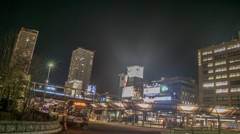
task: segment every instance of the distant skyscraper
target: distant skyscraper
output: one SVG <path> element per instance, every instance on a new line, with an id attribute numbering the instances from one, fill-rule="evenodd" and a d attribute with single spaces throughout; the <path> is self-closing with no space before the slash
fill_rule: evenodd
<path id="1" fill-rule="evenodd" d="M 93 62 L 94 52 L 81 48 L 79 48 L 73 51 L 70 66 L 68 78 L 68 81 L 77 80 L 82 80 L 82 88 L 83 90 L 87 89 L 87 87 L 90 83 L 92 68 Z"/>
<path id="2" fill-rule="evenodd" d="M 18 36 L 17 41 L 14 48 L 13 57 L 12 61 L 14 62 L 14 60 L 22 59 L 26 60 L 23 62 L 24 64 L 23 70 L 27 75 L 28 73 L 32 58 L 38 35 L 39 32 L 36 30 L 22 28 L 19 33 Z M 20 57 L 22 58 L 19 58 Z"/>

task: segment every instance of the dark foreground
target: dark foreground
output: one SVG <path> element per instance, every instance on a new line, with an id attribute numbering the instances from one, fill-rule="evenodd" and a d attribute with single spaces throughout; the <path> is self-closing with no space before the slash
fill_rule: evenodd
<path id="1" fill-rule="evenodd" d="M 120 125 L 116 124 L 112 124 L 96 121 L 90 121 L 89 126 L 85 128 L 82 128 L 78 126 L 74 126 L 66 128 L 69 130 L 61 132 L 61 134 L 159 134 L 159 129 L 155 128 L 136 127 L 132 126 Z M 162 130 L 162 132 L 166 131 L 168 130 Z"/>

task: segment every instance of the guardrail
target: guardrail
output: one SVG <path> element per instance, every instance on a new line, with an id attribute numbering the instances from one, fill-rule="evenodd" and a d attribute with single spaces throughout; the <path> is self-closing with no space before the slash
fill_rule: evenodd
<path id="1" fill-rule="evenodd" d="M 33 132 L 44 131 L 48 131 L 53 130 L 58 131 L 60 130 L 61 132 L 61 125 L 58 120 L 54 121 L 41 122 L 29 121 L 0 121 L 0 133 L 10 133 L 19 132 L 17 133 L 24 132 Z"/>

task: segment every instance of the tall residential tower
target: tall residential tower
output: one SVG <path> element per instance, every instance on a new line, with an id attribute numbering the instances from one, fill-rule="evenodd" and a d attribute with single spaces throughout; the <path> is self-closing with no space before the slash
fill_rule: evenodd
<path id="1" fill-rule="evenodd" d="M 14 60 L 21 60 L 24 65 L 23 64 L 23 69 L 24 73 L 28 74 L 29 69 L 31 62 L 33 54 L 37 39 L 38 35 L 39 32 L 37 30 L 29 29 L 22 28 L 19 33 L 16 44 L 15 45 L 14 49 L 12 62 L 14 62 Z"/>
<path id="2" fill-rule="evenodd" d="M 94 52 L 79 47 L 75 50 L 73 51 L 70 66 L 68 78 L 68 81 L 77 80 L 82 80 L 82 88 L 83 90 L 87 89 L 87 88 L 90 83 L 92 68 L 93 62 Z"/>
<path id="3" fill-rule="evenodd" d="M 198 57 L 199 77 L 199 103 L 207 105 L 219 105 L 236 107 L 240 107 L 240 39 L 236 39 L 229 42 L 223 42 L 223 43 L 198 50 Z"/>

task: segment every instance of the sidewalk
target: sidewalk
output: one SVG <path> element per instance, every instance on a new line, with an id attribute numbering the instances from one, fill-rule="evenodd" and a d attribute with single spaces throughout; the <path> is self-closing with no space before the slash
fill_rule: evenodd
<path id="1" fill-rule="evenodd" d="M 170 129 L 165 128 L 160 128 L 160 125 L 159 128 L 158 127 L 157 125 L 151 125 L 151 126 L 150 128 L 150 124 L 144 124 L 144 126 L 141 125 L 143 124 L 139 123 L 134 124 L 136 125 L 129 124 L 131 123 L 126 124 L 125 122 L 123 123 L 113 122 L 109 122 L 96 120 L 90 119 L 90 121 L 92 121 L 104 123 L 118 125 L 125 125 L 131 127 L 142 127 L 149 128 L 158 129 L 160 130 L 161 129 L 161 131 L 165 133 L 166 132 L 170 132 Z M 171 130 L 172 134 L 174 131 L 175 130 Z"/>

